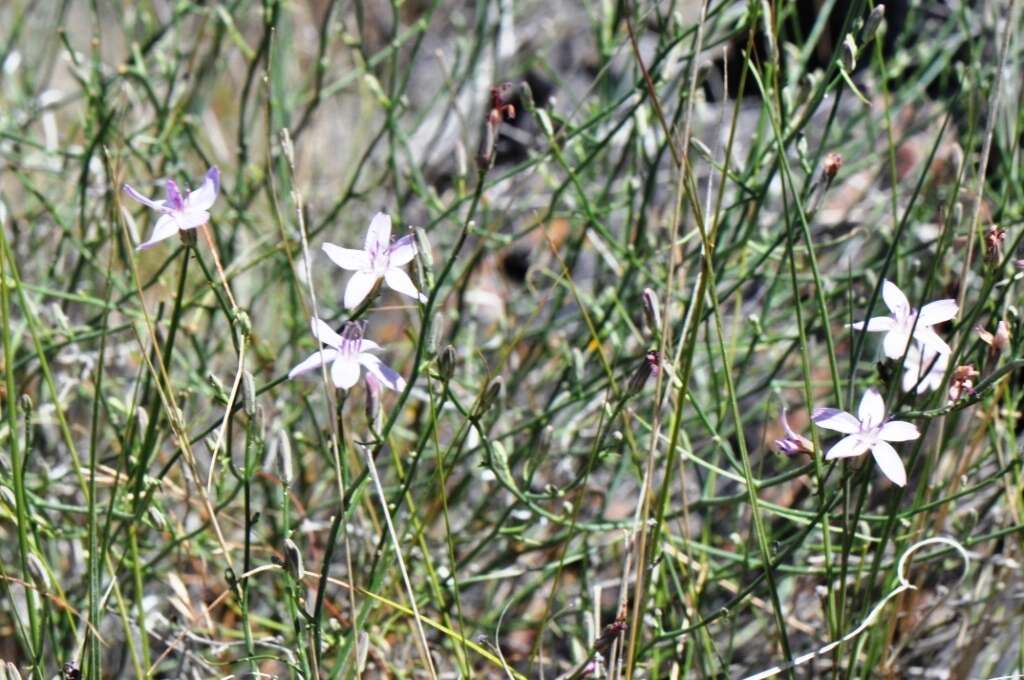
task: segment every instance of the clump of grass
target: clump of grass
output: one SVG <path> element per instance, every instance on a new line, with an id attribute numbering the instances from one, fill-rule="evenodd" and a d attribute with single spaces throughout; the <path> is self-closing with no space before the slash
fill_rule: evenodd
<path id="1" fill-rule="evenodd" d="M 11 2 L 0 9 L 0 327 L 4 371 L 0 458 L 0 677 L 68 677 L 766 677 L 812 673 L 841 677 L 1016 677 L 1024 673 L 1021 625 L 1020 317 L 1018 307 L 1021 194 L 1015 74 L 1022 63 L 1016 5 L 828 3 L 809 15 L 796 3 L 597 4 L 477 3 L 267 3 L 111 5 Z M 155 197 L 172 178 L 185 194 L 211 165 L 220 168 L 219 193 L 208 218 L 137 252 L 176 201 L 140 207 L 122 187 Z M 376 212 L 391 216 L 393 241 L 363 240 Z M 931 319 L 924 305 L 939 300 L 955 313 Z M 905 335 L 880 342 L 881 326 Z"/>

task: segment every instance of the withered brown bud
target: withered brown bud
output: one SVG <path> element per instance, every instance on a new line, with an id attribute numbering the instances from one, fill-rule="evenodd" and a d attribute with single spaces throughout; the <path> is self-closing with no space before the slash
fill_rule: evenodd
<path id="1" fill-rule="evenodd" d="M 990 262 L 998 263 L 1002 258 L 1003 250 L 1003 246 L 1006 236 L 1006 230 L 999 226 L 994 224 L 987 230 L 985 235 L 986 259 Z"/>
<path id="2" fill-rule="evenodd" d="M 954 370 L 949 390 L 949 398 L 950 402 L 955 402 L 964 397 L 973 394 L 973 379 L 979 376 L 978 372 L 971 364 L 959 366 Z"/>
<path id="3" fill-rule="evenodd" d="M 843 158 L 839 153 L 831 152 L 825 156 L 823 163 L 823 175 L 826 181 L 830 183 L 836 176 L 841 168 L 843 162 Z"/>
<path id="4" fill-rule="evenodd" d="M 991 333 L 979 324 L 974 327 L 975 332 L 983 343 L 987 344 L 991 348 L 992 352 L 997 354 L 1002 352 L 1009 348 L 1011 339 L 1009 326 L 1005 320 L 999 320 L 995 333 Z"/>

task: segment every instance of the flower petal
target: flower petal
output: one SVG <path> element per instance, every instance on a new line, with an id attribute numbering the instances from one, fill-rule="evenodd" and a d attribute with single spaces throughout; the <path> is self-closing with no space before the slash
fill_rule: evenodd
<path id="1" fill-rule="evenodd" d="M 204 210 L 195 210 L 188 208 L 181 212 L 175 213 L 173 216 L 176 220 L 180 229 L 184 230 L 193 229 L 207 223 L 210 217 L 210 213 Z"/>
<path id="2" fill-rule="evenodd" d="M 163 215 L 158 220 L 155 226 L 151 238 L 137 247 L 139 251 L 149 249 L 161 241 L 166 239 L 179 232 L 179 228 L 177 222 L 171 215 Z"/>
<path id="3" fill-rule="evenodd" d="M 943 366 L 942 370 L 933 370 L 921 383 L 918 387 L 917 393 L 921 394 L 929 390 L 938 390 L 942 385 L 945 372 L 945 366 Z"/>
<path id="4" fill-rule="evenodd" d="M 201 186 L 195 190 L 189 193 L 185 203 L 188 209 L 195 210 L 205 211 L 210 209 L 214 203 L 219 192 L 220 182 L 220 175 L 217 167 L 213 166 L 208 171 Z"/>
<path id="5" fill-rule="evenodd" d="M 322 343 L 335 348 L 340 348 L 344 339 L 325 322 L 315 316 L 311 320 L 311 327 L 313 336 Z"/>
<path id="6" fill-rule="evenodd" d="M 859 434 L 853 434 L 841 439 L 829 449 L 826 455 L 826 460 L 833 460 L 838 458 L 853 457 L 863 454 L 868 448 L 868 440 Z"/>
<path id="7" fill-rule="evenodd" d="M 163 211 L 165 202 L 164 200 L 156 200 L 145 197 L 136 190 L 130 184 L 124 183 L 123 188 L 124 192 L 128 194 L 132 199 L 153 209 Z"/>
<path id="8" fill-rule="evenodd" d="M 912 423 L 905 421 L 890 421 L 883 424 L 879 431 L 879 437 L 886 441 L 909 441 L 917 439 L 921 436 L 917 427 Z"/>
<path id="9" fill-rule="evenodd" d="M 369 252 L 376 252 L 381 253 L 385 252 L 389 245 L 391 230 L 391 219 L 389 215 L 379 211 L 372 219 L 367 232 L 365 240 L 365 250 Z"/>
<path id="10" fill-rule="evenodd" d="M 390 288 L 398 292 L 418 300 L 423 300 L 423 296 L 419 292 L 407 274 L 402 269 L 388 269 L 384 275 L 385 280 Z"/>
<path id="11" fill-rule="evenodd" d="M 810 419 L 817 425 L 823 428 L 847 434 L 859 432 L 861 428 L 860 421 L 853 415 L 843 410 L 832 408 L 820 408 L 814 410 Z"/>
<path id="12" fill-rule="evenodd" d="M 337 388 L 344 389 L 349 389 L 357 383 L 361 373 L 360 364 L 354 355 L 340 353 L 333 363 L 331 373 L 333 382 Z"/>
<path id="13" fill-rule="evenodd" d="M 166 182 L 166 196 L 165 207 L 172 211 L 181 211 L 184 207 L 184 202 L 179 189 L 175 181 L 169 178 Z"/>
<path id="14" fill-rule="evenodd" d="M 921 342 L 925 347 L 933 352 L 946 355 L 951 354 L 951 349 L 947 343 L 940 337 L 928 326 L 922 326 L 919 322 L 914 332 L 914 338 Z"/>
<path id="15" fill-rule="evenodd" d="M 904 392 L 909 392 L 917 385 L 919 395 L 921 392 L 919 382 L 925 377 L 921 375 L 921 366 L 911 362 L 908 358 L 904 366 L 904 372 L 901 385 Z"/>
<path id="16" fill-rule="evenodd" d="M 360 352 L 373 351 L 378 351 L 382 349 L 380 345 L 371 340 L 361 339 L 358 351 Z"/>
<path id="17" fill-rule="evenodd" d="M 879 425 L 885 419 L 885 408 L 884 401 L 880 393 L 875 388 L 869 388 L 864 394 L 858 408 L 858 418 L 864 427 L 873 427 Z"/>
<path id="18" fill-rule="evenodd" d="M 381 384 L 395 391 L 400 392 L 405 389 L 406 382 L 402 376 L 385 364 L 377 357 L 371 354 L 365 353 L 357 354 L 359 363 L 363 365 L 369 373 L 376 377 Z"/>
<path id="19" fill-rule="evenodd" d="M 948 321 L 954 318 L 958 312 L 958 307 L 956 301 L 952 299 L 944 299 L 924 305 L 919 312 L 917 321 L 918 327 L 925 326 L 929 326 Z"/>
<path id="20" fill-rule="evenodd" d="M 367 271 L 372 268 L 369 255 L 365 251 L 345 248 L 329 243 L 325 243 L 321 246 L 323 251 L 335 264 L 343 269 L 351 271 Z"/>
<path id="21" fill-rule="evenodd" d="M 876 463 L 887 478 L 895 484 L 901 487 L 905 486 L 907 481 L 905 468 L 896 450 L 890 445 L 884 441 L 876 441 L 871 448 L 873 457 Z"/>
<path id="22" fill-rule="evenodd" d="M 859 330 L 863 329 L 869 332 L 880 332 L 892 330 L 896 325 L 895 320 L 891 317 L 874 317 L 864 322 L 865 321 L 851 323 L 849 326 L 854 329 Z"/>
<path id="23" fill-rule="evenodd" d="M 410 262 L 414 258 L 417 251 L 414 236 L 410 234 L 402 237 L 389 246 L 388 251 L 388 257 L 389 267 L 397 267 L 402 266 Z"/>
<path id="24" fill-rule="evenodd" d="M 883 352 L 888 358 L 898 359 L 902 357 L 907 348 L 910 338 L 906 330 L 900 327 L 895 327 L 887 333 L 883 340 Z"/>
<path id="25" fill-rule="evenodd" d="M 298 376 L 318 368 L 323 364 L 328 364 L 334 361 L 339 353 L 333 349 L 323 349 L 322 351 L 318 351 L 294 367 L 288 374 L 288 379 L 293 379 Z"/>
<path id="26" fill-rule="evenodd" d="M 909 315 L 911 307 L 907 298 L 898 286 L 887 280 L 883 280 L 882 296 L 885 303 L 890 310 L 897 319 Z"/>
<path id="27" fill-rule="evenodd" d="M 345 290 L 344 299 L 344 306 L 349 309 L 357 307 L 370 294 L 380 277 L 372 272 L 364 271 L 357 271 L 350 278 Z"/>

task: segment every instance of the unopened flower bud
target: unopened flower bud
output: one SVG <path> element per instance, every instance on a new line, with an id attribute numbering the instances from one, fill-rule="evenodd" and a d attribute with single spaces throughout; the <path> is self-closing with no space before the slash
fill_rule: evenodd
<path id="1" fill-rule="evenodd" d="M 660 354 L 655 350 L 651 350 L 646 353 L 643 360 L 631 377 L 627 387 L 627 396 L 632 396 L 641 392 L 648 379 L 652 375 L 656 376 L 660 368 Z"/>
<path id="2" fill-rule="evenodd" d="M 278 433 L 278 447 L 277 456 L 278 474 L 285 487 L 290 486 L 294 478 L 292 456 L 292 451 L 289 438 L 287 432 L 282 428 Z"/>
<path id="3" fill-rule="evenodd" d="M 253 423 L 255 435 L 260 445 L 261 445 L 264 440 L 266 428 L 266 420 L 264 408 L 261 404 L 256 404 L 256 406 L 253 417 Z"/>
<path id="4" fill-rule="evenodd" d="M 433 263 L 434 265 L 433 253 L 429 239 L 425 230 L 421 227 L 414 227 L 413 232 L 416 243 L 416 271 L 421 282 L 424 294 L 428 294 L 435 284 Z"/>
<path id="5" fill-rule="evenodd" d="M 253 375 L 248 371 L 243 371 L 242 378 L 242 385 L 243 407 L 245 412 L 250 418 L 255 415 L 256 407 L 256 392 Z"/>
<path id="6" fill-rule="evenodd" d="M 456 355 L 455 348 L 450 344 L 443 348 L 437 359 L 438 374 L 441 379 L 446 382 L 450 380 L 454 374 L 456 361 Z"/>
<path id="7" fill-rule="evenodd" d="M 465 177 L 468 173 L 467 153 L 464 145 L 461 140 L 457 140 L 455 146 L 455 157 L 456 177 Z"/>
<path id="8" fill-rule="evenodd" d="M 856 58 L 858 49 L 855 41 L 852 35 L 848 33 L 844 39 L 841 54 L 841 60 L 844 70 L 848 73 L 852 74 L 856 67 Z"/>
<path id="9" fill-rule="evenodd" d="M 862 35 L 865 45 L 874 38 L 885 16 L 885 4 L 878 4 L 872 10 L 865 22 Z"/>
<path id="10" fill-rule="evenodd" d="M 649 334 L 653 336 L 657 336 L 661 328 L 660 307 L 658 299 L 654 290 L 648 287 L 644 289 L 642 296 L 644 318 Z"/>
<path id="11" fill-rule="evenodd" d="M 704 159 L 708 161 L 713 161 L 713 156 L 709 147 L 696 137 L 690 137 L 690 146 Z"/>
<path id="12" fill-rule="evenodd" d="M 51 588 L 50 578 L 41 559 L 34 553 L 28 553 L 26 560 L 29 575 L 36 586 L 39 592 L 44 594 L 50 592 Z"/>
<path id="13" fill-rule="evenodd" d="M 252 329 L 251 319 L 247 313 L 241 310 L 238 310 L 234 318 L 236 329 L 241 336 L 248 337 L 251 335 Z"/>
<path id="14" fill-rule="evenodd" d="M 147 506 L 147 514 L 154 527 L 162 531 L 167 530 L 167 521 L 165 516 L 161 513 L 159 509 L 152 505 Z"/>
<path id="15" fill-rule="evenodd" d="M 6 662 L 6 666 L 5 671 L 7 680 L 22 680 L 22 676 L 16 665 L 12 662 Z"/>
<path id="16" fill-rule="evenodd" d="M 135 411 L 136 420 L 138 429 L 143 431 L 147 429 L 149 422 L 149 418 L 148 411 L 142 406 L 138 406 Z"/>
<path id="17" fill-rule="evenodd" d="M 997 325 L 997 329 L 994 338 L 993 347 L 1001 352 L 1008 349 L 1012 338 L 1010 333 L 1009 326 L 1005 320 L 1000 320 Z"/>
<path id="18" fill-rule="evenodd" d="M 12 512 L 15 511 L 17 503 L 15 494 L 8 486 L 0 486 L 0 498 L 9 508 Z"/>
<path id="19" fill-rule="evenodd" d="M 1003 352 L 1009 347 L 1011 338 L 1009 327 L 1005 320 L 999 320 L 995 334 L 988 331 L 980 324 L 974 327 L 975 332 L 981 341 L 990 347 L 991 351 L 996 354 Z"/>
<path id="20" fill-rule="evenodd" d="M 770 63 L 777 63 L 778 59 L 778 51 L 775 39 L 775 35 L 771 7 L 768 0 L 762 0 L 762 5 L 761 12 L 762 16 L 765 41 L 765 45 L 767 49 L 767 61 Z"/>
<path id="21" fill-rule="evenodd" d="M 372 431 L 376 432 L 380 429 L 379 424 L 381 409 L 381 396 L 382 388 L 378 379 L 371 373 L 367 373 L 366 380 L 366 390 L 365 411 L 367 422 Z"/>
<path id="22" fill-rule="evenodd" d="M 781 425 L 785 433 L 783 438 L 775 440 L 775 445 L 778 451 L 789 456 L 797 454 L 814 454 L 814 448 L 813 443 L 807 438 L 791 429 L 786 416 L 786 410 L 783 408 L 780 418 Z"/>
<path id="23" fill-rule="evenodd" d="M 282 151 L 289 166 L 294 169 L 295 165 L 294 154 L 294 146 L 289 132 L 287 128 L 282 128 L 280 134 Z"/>
<path id="24" fill-rule="evenodd" d="M 503 386 L 503 380 L 499 375 L 487 387 L 479 403 L 476 413 L 477 416 L 482 415 L 494 405 L 499 397 Z"/>
<path id="25" fill-rule="evenodd" d="M 285 539 L 284 548 L 285 568 L 295 581 L 301 581 L 305 572 L 304 571 L 302 557 L 297 545 L 290 539 Z"/>

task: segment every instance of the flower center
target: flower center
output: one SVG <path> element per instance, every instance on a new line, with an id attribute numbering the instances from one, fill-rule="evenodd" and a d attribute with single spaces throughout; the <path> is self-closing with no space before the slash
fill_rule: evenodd
<path id="1" fill-rule="evenodd" d="M 358 353 L 360 349 L 364 331 L 362 325 L 357 322 L 347 322 L 342 330 L 341 336 L 342 340 L 339 350 L 344 354 L 349 355 L 353 355 Z"/>
<path id="2" fill-rule="evenodd" d="M 375 243 L 368 252 L 371 268 L 375 274 L 383 274 L 387 269 L 388 261 L 387 248 Z"/>

